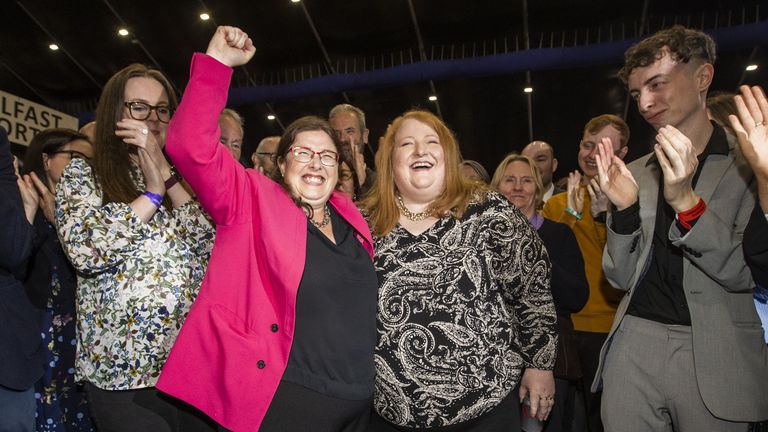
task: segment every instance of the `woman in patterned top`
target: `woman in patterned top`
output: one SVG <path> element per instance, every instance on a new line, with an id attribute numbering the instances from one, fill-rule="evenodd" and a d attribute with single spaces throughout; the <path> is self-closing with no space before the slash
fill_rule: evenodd
<path id="1" fill-rule="evenodd" d="M 134 64 L 116 73 L 106 84 L 97 107 L 93 158 L 91 164 L 76 158 L 65 168 L 56 192 L 56 225 L 64 250 L 78 273 L 77 308 L 78 319 L 76 377 L 85 383 L 90 410 L 98 429 L 114 431 L 145 430 L 159 431 L 184 430 L 211 430 L 190 408 L 160 397 L 154 387 L 169 351 L 198 291 L 213 241 L 214 227 L 199 205 L 176 179 L 163 153 L 165 133 L 176 100 L 168 80 L 158 71 Z"/>
<path id="2" fill-rule="evenodd" d="M 527 219 L 503 197 L 479 183 L 463 179 L 459 170 L 461 158 L 456 140 L 444 123 L 428 111 L 411 111 L 396 119 L 388 130 L 376 155 L 377 183 L 363 202 L 375 240 L 375 266 L 379 277 L 378 340 L 375 357 L 377 370 L 375 408 L 379 416 L 372 428 L 380 430 L 520 431 L 519 401 L 529 396 L 533 413 L 543 420 L 553 405 L 554 383 L 552 373 L 556 350 L 555 313 L 549 288 L 550 266 L 547 253 Z"/>

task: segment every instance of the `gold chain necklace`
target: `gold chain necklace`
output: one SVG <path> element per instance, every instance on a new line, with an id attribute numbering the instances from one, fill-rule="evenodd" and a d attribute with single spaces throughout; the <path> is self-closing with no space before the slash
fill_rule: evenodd
<path id="1" fill-rule="evenodd" d="M 431 205 L 427 207 L 423 212 L 414 213 L 407 209 L 400 194 L 396 194 L 397 201 L 397 205 L 400 211 L 405 217 L 411 221 L 420 221 L 424 220 L 432 215 L 433 211 Z"/>
<path id="2" fill-rule="evenodd" d="M 322 228 L 326 226 L 330 223 L 330 211 L 327 205 L 324 208 L 324 214 L 323 218 L 320 222 L 316 222 L 314 219 L 310 218 L 309 219 L 312 224 L 318 228 Z"/>

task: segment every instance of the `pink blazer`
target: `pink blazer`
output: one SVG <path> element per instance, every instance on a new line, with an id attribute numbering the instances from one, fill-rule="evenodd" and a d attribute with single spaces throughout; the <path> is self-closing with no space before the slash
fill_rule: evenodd
<path id="1" fill-rule="evenodd" d="M 232 70 L 209 56 L 197 53 L 192 58 L 190 79 L 181 103 L 168 129 L 166 150 L 181 174 L 190 184 L 204 207 L 217 225 L 216 239 L 209 266 L 197 298 L 174 345 L 156 387 L 200 409 L 224 427 L 236 431 L 257 431 L 284 372 L 293 340 L 297 291 L 305 264 L 307 228 L 307 218 L 279 185 L 253 170 L 243 168 L 219 142 L 218 117 L 225 105 Z M 339 193 L 334 193 L 329 202 L 355 230 L 357 237 L 372 257 L 373 251 L 371 235 L 364 220 L 351 200 Z"/>

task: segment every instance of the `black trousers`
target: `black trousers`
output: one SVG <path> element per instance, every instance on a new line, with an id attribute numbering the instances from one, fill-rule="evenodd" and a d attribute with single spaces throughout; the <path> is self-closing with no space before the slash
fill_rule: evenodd
<path id="1" fill-rule="evenodd" d="M 521 420 L 520 416 L 521 406 L 519 400 L 517 387 L 510 392 L 510 394 L 488 413 L 469 421 L 453 425 L 440 427 L 428 428 L 407 428 L 395 425 L 388 422 L 374 411 L 371 424 L 369 430 L 375 432 L 412 432 L 416 431 L 431 432 L 520 432 L 521 428 Z"/>
<path id="2" fill-rule="evenodd" d="M 209 432 L 217 430 L 217 425 L 204 414 L 195 408 L 179 400 L 158 391 L 154 387 L 134 390 L 116 391 L 103 390 L 89 383 L 85 383 L 86 395 L 91 415 L 99 432 L 142 432 L 146 431 L 161 432 Z"/>
<path id="3" fill-rule="evenodd" d="M 608 334 L 591 332 L 576 331 L 575 335 L 578 347 L 579 359 L 582 369 L 583 375 L 581 388 L 583 392 L 582 396 L 586 407 L 586 421 L 589 432 L 603 432 L 603 426 L 600 413 L 602 392 L 591 393 L 590 389 L 598 368 L 600 351 L 607 338 Z"/>
<path id="4" fill-rule="evenodd" d="M 367 432 L 372 410 L 372 398 L 361 400 L 345 400 L 319 393 L 297 384 L 281 381 L 259 429 L 262 432 Z"/>

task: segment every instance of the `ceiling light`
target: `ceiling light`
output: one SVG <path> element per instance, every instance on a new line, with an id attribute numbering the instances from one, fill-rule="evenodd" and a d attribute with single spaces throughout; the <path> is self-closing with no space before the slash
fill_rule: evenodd
<path id="1" fill-rule="evenodd" d="M 59 49 L 59 46 L 57 44 L 53 43 L 52 42 L 49 46 L 49 49 L 53 51 L 55 51 Z"/>
<path id="2" fill-rule="evenodd" d="M 210 19 L 210 15 L 207 13 L 201 13 L 199 16 L 201 20 L 206 21 Z"/>
<path id="3" fill-rule="evenodd" d="M 271 114 L 270 113 L 267 117 L 268 120 L 275 120 L 276 118 L 276 116 Z"/>
<path id="4" fill-rule="evenodd" d="M 746 71 L 753 71 L 759 68 L 757 64 L 751 64 L 746 67 Z"/>
<path id="5" fill-rule="evenodd" d="M 119 35 L 124 37 L 129 35 L 129 31 L 128 30 L 124 28 L 120 28 L 118 31 L 118 33 Z"/>
<path id="6" fill-rule="evenodd" d="M 291 0 L 291 2 L 296 3 L 297 3 L 301 0 Z"/>
<path id="7" fill-rule="evenodd" d="M 437 96 L 433 95 L 432 95 L 428 97 L 428 100 L 431 101 L 435 101 L 437 100 Z"/>
<path id="8" fill-rule="evenodd" d="M 531 93 L 533 92 L 533 88 L 531 86 L 527 86 L 522 90 L 526 93 Z"/>

